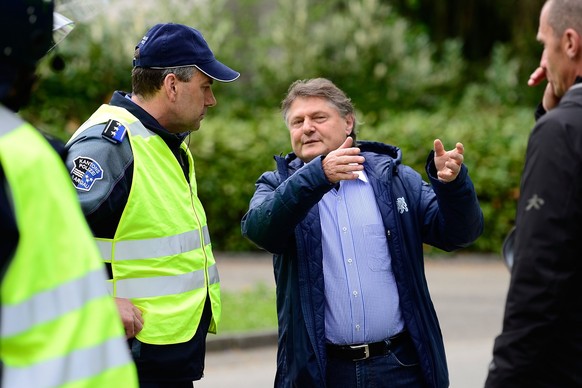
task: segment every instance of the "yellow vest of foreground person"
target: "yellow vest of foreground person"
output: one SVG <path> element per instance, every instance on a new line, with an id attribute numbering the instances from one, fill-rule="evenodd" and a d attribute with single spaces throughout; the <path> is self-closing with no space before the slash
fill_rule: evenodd
<path id="1" fill-rule="evenodd" d="M 129 299 L 142 311 L 144 322 L 143 329 L 136 337 L 144 343 L 161 345 L 186 342 L 193 337 L 199 324 L 207 296 L 211 299 L 212 319 L 209 331 L 215 334 L 221 313 L 219 277 L 212 251 L 204 209 L 198 197 L 193 159 L 189 150 L 183 142 L 181 146 L 188 156 L 190 177 L 188 182 L 176 158 L 161 137 L 144 127 L 140 121 L 123 108 L 103 104 L 74 135 L 72 140 L 87 128 L 114 119 L 126 127 L 134 158 L 133 180 L 129 197 L 113 239 L 96 238 L 104 261 L 111 264 L 113 276 L 109 283 L 112 296 Z"/>
<path id="2" fill-rule="evenodd" d="M 18 245 L 1 281 L 0 292 L 0 360 L 2 364 L 0 384 L 3 388 L 40 387 L 138 387 L 137 374 L 124 338 L 122 324 L 114 303 L 103 284 L 106 277 L 104 268 L 78 203 L 77 197 L 62 161 L 38 131 L 0 105 L 0 162 L 5 173 L 19 233 Z"/>

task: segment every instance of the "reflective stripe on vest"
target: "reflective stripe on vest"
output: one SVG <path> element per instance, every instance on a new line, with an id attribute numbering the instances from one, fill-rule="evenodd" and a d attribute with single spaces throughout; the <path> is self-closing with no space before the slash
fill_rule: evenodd
<path id="1" fill-rule="evenodd" d="M 84 304 L 92 300 L 107 295 L 106 289 L 102 286 L 103 270 L 99 269 L 88 273 L 84 277 L 62 284 L 57 288 L 33 295 L 30 299 L 15 305 L 2 305 L 0 312 L 0 337 L 7 337 L 14 336 L 29 330 L 33 327 L 53 320 L 72 311 L 82 308 Z"/>
<path id="2" fill-rule="evenodd" d="M 3 375 L 3 382 L 9 383 L 8 387 L 23 387 L 46 388 L 59 386 L 89 378 L 101 372 L 102 370 L 116 368 L 127 364 L 127 349 L 119 346 L 120 342 L 118 338 L 114 338 L 96 346 L 74 351 L 62 357 L 52 359 L 27 367 L 20 368 L 4 366 Z M 110 381 L 113 385 L 121 383 L 125 386 L 132 383 L 128 381 Z"/>
<path id="3" fill-rule="evenodd" d="M 0 136 L 5 135 L 13 131 L 18 127 L 24 123 L 19 117 L 15 115 L 10 112 L 4 107 L 0 105 L 0 117 L 1 121 L 0 130 Z"/>
<path id="4" fill-rule="evenodd" d="M 170 276 L 115 280 L 115 293 L 113 283 L 108 283 L 108 287 L 110 294 L 123 298 L 144 298 L 179 294 L 205 287 L 205 275 L 204 270 L 200 270 L 180 275 Z M 219 281 L 218 271 L 215 264 L 208 268 L 209 284 L 217 284 Z"/>
<path id="5" fill-rule="evenodd" d="M 200 235 L 198 231 L 190 231 L 177 235 L 150 239 L 130 240 L 113 242 L 110 240 L 103 240 L 97 239 L 97 245 L 104 261 L 110 261 L 114 256 L 116 261 L 123 260 L 131 260 L 161 257 L 174 255 L 190 251 L 201 248 Z M 204 239 L 204 245 L 210 244 L 210 238 L 207 226 L 203 226 L 202 230 Z"/>

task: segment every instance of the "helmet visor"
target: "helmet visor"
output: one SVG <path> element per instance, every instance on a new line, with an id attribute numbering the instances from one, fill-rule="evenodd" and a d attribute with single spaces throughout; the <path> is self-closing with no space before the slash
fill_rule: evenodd
<path id="1" fill-rule="evenodd" d="M 49 51 L 51 50 L 65 38 L 75 27 L 75 23 L 71 20 L 61 14 L 57 12 L 53 12 L 53 44 Z"/>

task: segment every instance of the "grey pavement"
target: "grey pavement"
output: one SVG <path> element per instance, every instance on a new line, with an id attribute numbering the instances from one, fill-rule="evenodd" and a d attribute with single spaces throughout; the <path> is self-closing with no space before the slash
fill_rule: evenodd
<path id="1" fill-rule="evenodd" d="M 494 339 L 501 329 L 505 298 L 509 282 L 509 274 L 500 257 L 495 255 L 457 254 L 444 254 L 427 258 L 425 268 L 430 290 L 440 322 L 445 344 L 452 388 L 483 388 Z M 209 335 L 204 378 L 193 385 L 197 388 L 253 388 L 272 387 L 276 364 L 276 334 L 273 330 L 239 335 L 219 334 Z M 274 287 L 271 256 L 263 253 L 243 254 L 216 253 L 223 289 L 233 291 L 252 287 L 258 282 Z"/>

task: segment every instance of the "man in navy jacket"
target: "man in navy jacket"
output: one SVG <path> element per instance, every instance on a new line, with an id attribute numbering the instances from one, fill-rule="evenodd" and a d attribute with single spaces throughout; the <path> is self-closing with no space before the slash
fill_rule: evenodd
<path id="1" fill-rule="evenodd" d="M 463 145 L 459 142 L 452 151 L 445 151 L 441 140 L 435 140 L 433 153 L 428 157 L 427 170 L 431 185 L 424 182 L 418 173 L 401 163 L 401 152 L 397 147 L 373 142 L 362 142 L 355 146 L 355 112 L 349 98 L 329 80 L 320 78 L 293 82 L 282 105 L 283 115 L 290 134 L 293 152 L 285 157 L 276 157 L 277 171 L 263 173 L 256 184 L 256 190 L 242 224 L 243 235 L 274 255 L 279 331 L 277 370 L 275 387 L 326 387 L 386 386 L 395 387 L 448 387 L 448 376 L 442 335 L 428 289 L 423 267 L 423 242 L 447 251 L 467 246 L 482 234 L 483 218 L 473 185 L 463 164 Z"/>

